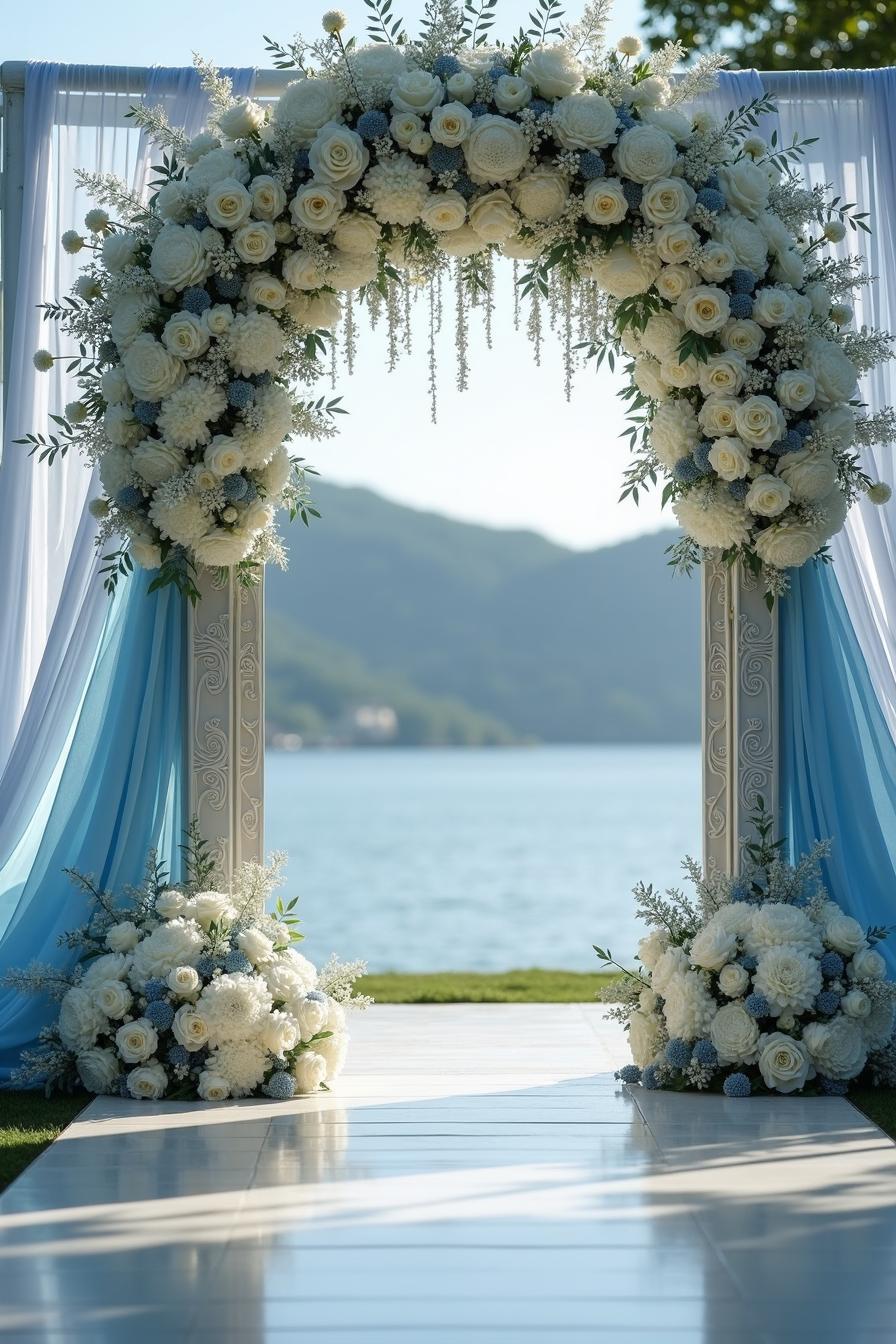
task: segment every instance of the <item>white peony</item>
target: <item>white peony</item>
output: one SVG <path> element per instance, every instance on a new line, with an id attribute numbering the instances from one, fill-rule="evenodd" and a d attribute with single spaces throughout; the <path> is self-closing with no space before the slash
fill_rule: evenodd
<path id="1" fill-rule="evenodd" d="M 334 80 L 322 78 L 305 78 L 289 84 L 275 106 L 272 115 L 273 122 L 287 129 L 298 143 L 310 144 L 318 130 L 326 124 L 339 118 L 342 113 L 342 91 L 340 85 Z M 353 58 L 353 63 L 359 62 L 363 52 L 357 52 Z"/>
<path id="2" fill-rule="evenodd" d="M 653 1060 L 660 1048 L 661 1036 L 661 1024 L 659 1019 L 654 1013 L 638 1010 L 631 1014 L 628 1021 L 629 1031 L 629 1044 L 633 1060 L 638 1066 L 643 1068 Z"/>
<path id="3" fill-rule="evenodd" d="M 349 1041 L 348 1033 L 340 1031 L 315 1043 L 315 1053 L 325 1060 L 327 1068 L 325 1081 L 329 1083 L 335 1080 L 341 1072 L 345 1062 Z"/>
<path id="4" fill-rule="evenodd" d="M 332 240 L 335 247 L 341 251 L 350 255 L 367 256 L 375 252 L 382 237 L 382 227 L 371 214 L 361 211 L 355 211 L 342 214 L 333 231 Z"/>
<path id="5" fill-rule="evenodd" d="M 293 1074 L 298 1092 L 305 1094 L 317 1091 L 326 1078 L 327 1072 L 327 1063 L 323 1056 L 315 1051 L 305 1051 L 298 1058 L 293 1069 Z"/>
<path id="6" fill-rule="evenodd" d="M 131 982 L 139 989 L 143 988 L 148 980 L 154 978 L 165 978 L 174 967 L 184 965 L 195 965 L 202 951 L 203 935 L 200 926 L 193 920 L 179 917 L 161 924 L 141 941 L 134 952 L 130 975 Z"/>
<path id="7" fill-rule="evenodd" d="M 187 917 L 194 919 L 204 928 L 208 929 L 212 923 L 220 923 L 232 906 L 228 895 L 214 890 L 206 890 L 198 893 L 189 899 L 184 912 Z M 215 474 L 226 475 L 226 470 Z M 233 441 L 225 440 L 226 444 Z"/>
<path id="8" fill-rule="evenodd" d="M 702 285 L 685 292 L 676 305 L 676 314 L 690 330 L 701 335 L 708 335 L 719 330 L 728 320 L 730 313 L 729 299 L 726 291 L 714 286 Z"/>
<path id="9" fill-rule="evenodd" d="M 482 184 L 501 184 L 520 176 L 529 156 L 529 143 L 519 125 L 506 117 L 488 114 L 476 119 L 463 145 L 463 149 L 469 175 L 474 182 Z"/>
<path id="10" fill-rule="evenodd" d="M 120 1020 L 127 1014 L 133 1001 L 133 997 L 125 982 L 119 979 L 109 979 L 100 982 L 90 988 L 94 1002 L 100 1011 L 111 1020 Z"/>
<path id="11" fill-rule="evenodd" d="M 117 923 L 109 928 L 104 942 L 112 953 L 126 953 L 132 951 L 140 939 L 140 932 L 132 920 L 126 920 Z"/>
<path id="12" fill-rule="evenodd" d="M 746 901 L 732 901 L 724 904 L 717 910 L 713 917 L 714 921 L 735 934 L 739 939 L 746 939 L 751 931 L 753 926 L 756 907 Z"/>
<path id="13" fill-rule="evenodd" d="M 133 1069 L 127 1074 L 127 1085 L 129 1093 L 134 1099 L 143 1100 L 157 1100 L 163 1097 L 167 1088 L 168 1079 L 165 1069 L 158 1060 L 152 1060 L 148 1063 Z"/>
<path id="14" fill-rule="evenodd" d="M 383 222 L 408 226 L 419 219 L 429 197 L 429 185 L 432 175 L 428 168 L 416 162 L 407 154 L 401 154 L 389 159 L 383 159 L 368 171 L 364 179 L 364 187 L 376 217 Z"/>
<path id="15" fill-rule="evenodd" d="M 643 965 L 649 970 L 653 970 L 663 953 L 668 949 L 669 935 L 667 929 L 660 927 L 654 927 L 651 932 L 640 940 L 638 946 L 638 956 Z"/>
<path id="16" fill-rule="evenodd" d="M 77 1071 L 82 1084 L 87 1091 L 96 1094 L 108 1094 L 114 1092 L 119 1072 L 119 1064 L 115 1052 L 110 1048 L 91 1046 L 77 1055 L 76 1062 Z"/>
<path id="17" fill-rule="evenodd" d="M 745 993 L 749 985 L 749 975 L 743 966 L 736 963 L 729 963 L 721 968 L 719 972 L 719 988 L 728 998 L 738 998 Z"/>
<path id="18" fill-rule="evenodd" d="M 720 1064 L 754 1064 L 758 1053 L 759 1031 L 755 1020 L 738 1002 L 720 1006 L 712 1021 L 709 1032 L 710 1038 L 717 1051 Z"/>
<path id="19" fill-rule="evenodd" d="M 801 255 L 794 247 L 779 253 L 772 267 L 772 279 L 798 289 L 803 283 L 805 272 L 805 264 Z"/>
<path id="20" fill-rule="evenodd" d="M 248 556 L 253 547 L 253 537 L 247 529 L 217 527 L 211 529 L 193 543 L 194 557 L 201 564 L 210 568 L 227 567 L 235 565 Z"/>
<path id="21" fill-rule="evenodd" d="M 316 234 L 330 233 L 345 206 L 346 200 L 344 192 L 337 187 L 324 184 L 311 184 L 299 188 L 290 205 L 291 220 L 297 229 L 304 229 Z"/>
<path id="22" fill-rule="evenodd" d="M 647 355 L 641 355 L 635 359 L 632 376 L 635 384 L 642 393 L 651 400 L 664 401 L 668 395 L 669 389 L 667 384 L 663 381 L 661 366 L 657 360 Z"/>
<path id="23" fill-rule="evenodd" d="M 832 1079 L 847 1080 L 857 1077 L 864 1067 L 867 1060 L 867 1045 L 861 1024 L 839 1013 L 829 1022 L 809 1022 L 803 1030 L 803 1041 L 819 1074 Z"/>
<path id="24" fill-rule="evenodd" d="M 659 226 L 654 232 L 654 242 L 659 259 L 668 265 L 682 265 L 690 260 L 699 242 L 699 235 L 686 221 Z"/>
<path id="25" fill-rule="evenodd" d="M 729 246 L 735 256 L 739 265 L 750 270 L 759 277 L 763 276 L 767 270 L 768 245 L 760 229 L 751 221 L 745 217 L 726 214 L 718 217 L 713 227 L 713 237 Z"/>
<path id="26" fill-rule="evenodd" d="M 824 499 L 835 488 L 837 481 L 837 466 L 831 451 L 816 451 L 808 447 L 780 457 L 776 473 L 787 482 L 794 500 L 801 502 L 814 502 Z"/>
<path id="27" fill-rule="evenodd" d="M 640 125 L 623 132 L 614 151 L 614 162 L 621 175 L 637 183 L 646 184 L 669 176 L 679 156 L 674 139 L 665 131 L 656 126 Z"/>
<path id="28" fill-rule="evenodd" d="M 664 1010 L 666 1025 L 670 1037 L 681 1037 L 688 1041 L 708 1035 L 717 1008 L 715 1001 L 706 988 L 702 976 L 694 971 L 681 975 L 674 975 L 666 986 Z"/>
<path id="29" fill-rule="evenodd" d="M 835 441 L 836 446 L 845 450 L 853 445 L 855 437 L 856 415 L 854 408 L 848 405 L 843 405 L 822 412 L 816 419 L 815 424 L 817 430 Z"/>
<path id="30" fill-rule="evenodd" d="M 201 284 L 207 278 L 210 268 L 205 249 L 198 231 L 190 225 L 183 226 L 169 222 L 162 226 L 153 243 L 150 256 L 150 273 L 162 289 L 182 290 L 190 286 Z"/>
<path id="31" fill-rule="evenodd" d="M 651 223 L 658 226 L 679 223 L 685 220 L 695 203 L 696 194 L 691 186 L 682 178 L 660 178 L 646 187 L 643 194 L 640 207 L 642 215 Z M 722 275 L 717 278 L 726 278 Z"/>
<path id="32" fill-rule="evenodd" d="M 749 955 L 760 956 L 771 948 L 783 945 L 800 948 L 808 954 L 817 957 L 823 953 L 823 945 L 817 926 L 801 908 L 787 903 L 770 901 L 754 907 L 751 921 L 744 935 L 744 948 Z"/>
<path id="33" fill-rule="evenodd" d="M 151 1022 L 145 1018 L 139 1018 L 123 1024 L 116 1032 L 115 1040 L 118 1053 L 125 1062 L 131 1064 L 143 1062 L 152 1056 L 158 1047 L 158 1034 Z"/>
<path id="34" fill-rule="evenodd" d="M 269 962 L 274 957 L 274 945 L 271 939 L 256 927 L 251 927 L 241 931 L 236 938 L 237 946 L 249 959 L 256 966 Z"/>
<path id="35" fill-rule="evenodd" d="M 203 153 L 192 168 L 187 179 L 187 184 L 191 192 L 205 194 L 215 183 L 227 178 L 233 178 L 242 183 L 246 183 L 251 175 L 245 157 L 234 148 L 228 148 L 217 146 Z"/>
<path id="36" fill-rule="evenodd" d="M 783 944 L 772 947 L 761 953 L 753 978 L 754 990 L 766 997 L 775 1015 L 789 1009 L 797 1014 L 807 1012 L 813 1007 L 816 996 L 821 992 L 822 978 L 818 960 L 798 945 Z"/>
<path id="37" fill-rule="evenodd" d="M 164 446 L 153 441 L 157 454 L 165 447 L 169 454 L 175 449 L 192 448 L 208 442 L 211 437 L 210 422 L 218 419 L 226 411 L 227 395 L 224 389 L 197 376 L 189 378 L 163 402 L 157 421 L 157 428 L 167 442 Z M 175 458 L 170 457 L 164 461 L 160 455 L 157 462 L 159 471 Z M 179 455 L 177 461 L 183 466 L 183 458 Z"/>
<path id="38" fill-rule="evenodd" d="M 562 44 L 548 46 L 544 45 L 538 46 L 529 54 L 521 70 L 522 77 L 543 97 L 549 99 L 562 99 L 578 91 L 585 82 L 585 70 L 569 45 Z"/>
<path id="39" fill-rule="evenodd" d="M 690 960 L 695 965 L 709 970 L 718 971 L 736 954 L 737 940 L 735 935 L 711 918 L 694 937 L 690 950 Z"/>
<path id="40" fill-rule="evenodd" d="M 660 269 L 660 260 L 650 251 L 635 251 L 625 243 L 617 243 L 608 252 L 594 260 L 591 266 L 591 273 L 602 289 L 612 297 L 618 299 L 633 297 L 649 289 Z"/>
<path id="41" fill-rule="evenodd" d="M 789 485 L 777 475 L 761 474 L 752 480 L 745 502 L 747 508 L 757 516 L 772 518 L 784 512 L 790 501 L 791 493 Z"/>
<path id="42" fill-rule="evenodd" d="M 328 1006 L 326 1002 L 316 998 L 305 997 L 293 1003 L 292 1007 L 299 1025 L 302 1041 L 307 1042 L 320 1032 L 326 1029 L 328 1017 Z"/>
<path id="43" fill-rule="evenodd" d="M 469 207 L 469 225 L 485 243 L 498 243 L 518 232 L 520 221 L 508 193 L 501 188 L 477 197 Z"/>
<path id="44" fill-rule="evenodd" d="M 273 1005 L 270 991 L 264 980 L 257 976 L 239 972 L 221 975 L 205 986 L 198 1001 L 197 1010 L 207 1021 L 210 1041 L 213 1045 L 234 1040 L 244 1041 L 257 1034 Z"/>
<path id="45" fill-rule="evenodd" d="M 683 398 L 669 400 L 657 409 L 650 426 L 650 437 L 651 447 L 661 463 L 669 470 L 683 457 L 692 452 L 700 437 L 698 421 L 690 402 Z"/>
<path id="46" fill-rule="evenodd" d="M 108 235 L 104 240 L 101 251 L 104 266 L 111 273 L 118 273 L 134 263 L 141 242 L 133 233 L 123 232 Z"/>
<path id="47" fill-rule="evenodd" d="M 848 968 L 849 979 L 855 981 L 876 980 L 883 980 L 886 976 L 886 963 L 882 955 L 875 948 L 860 948 L 853 957 Z"/>
<path id="48" fill-rule="evenodd" d="M 435 142 L 450 147 L 457 147 L 464 141 L 473 124 L 473 117 L 467 106 L 457 100 L 441 105 L 433 112 L 429 126 L 429 132 Z"/>
<path id="49" fill-rule="evenodd" d="M 227 345 L 236 373 L 242 376 L 271 371 L 276 368 L 285 346 L 284 333 L 276 320 L 267 314 L 256 311 L 236 316 L 228 334 Z"/>
<path id="50" fill-rule="evenodd" d="M 57 1025 L 61 1042 L 67 1049 L 80 1052 L 94 1045 L 99 1033 L 108 1026 L 107 1018 L 98 1006 L 89 987 L 84 982 L 68 990 L 62 1000 Z"/>
<path id="51" fill-rule="evenodd" d="M 170 353 L 184 360 L 198 358 L 208 349 L 210 342 L 209 333 L 199 317 L 189 312 L 178 312 L 168 319 L 162 333 L 162 342 Z"/>
<path id="52" fill-rule="evenodd" d="M 695 287 L 699 281 L 698 273 L 686 265 L 674 263 L 663 266 L 655 280 L 655 287 L 660 296 L 671 303 L 675 303 L 685 291 Z"/>
<path id="53" fill-rule="evenodd" d="M 292 318 L 301 325 L 310 329 L 320 329 L 333 330 L 338 324 L 341 314 L 341 304 L 337 295 L 324 292 L 318 295 L 299 293 L 290 293 L 287 298 L 286 308 Z"/>
<path id="54" fill-rule="evenodd" d="M 764 1082 L 769 1089 L 786 1094 L 801 1090 L 807 1081 L 815 1077 L 815 1071 L 805 1041 L 797 1041 L 780 1031 L 760 1036 L 758 1066 Z"/>
<path id="55" fill-rule="evenodd" d="M 621 180 L 614 178 L 597 179 L 586 184 L 582 199 L 583 213 L 588 220 L 595 224 L 610 225 L 619 223 L 625 219 L 628 209 L 628 203 L 622 188 Z"/>
<path id="56" fill-rule="evenodd" d="M 144 333 L 136 337 L 125 353 L 122 363 L 130 388 L 136 398 L 156 402 L 162 400 L 177 388 L 185 377 L 184 361 L 174 356 L 152 335 Z"/>
<path id="57" fill-rule="evenodd" d="M 757 554 L 764 564 L 780 569 L 800 567 L 818 551 L 820 543 L 817 530 L 811 525 L 797 521 L 791 521 L 765 528 L 757 536 L 754 543 Z"/>
<path id="58" fill-rule="evenodd" d="M 699 545 L 711 549 L 725 549 L 745 543 L 749 536 L 749 523 L 745 509 L 726 493 L 720 493 L 709 486 L 692 489 L 674 504 L 673 511 L 682 529 Z"/>
<path id="59" fill-rule="evenodd" d="M 596 92 L 582 92 L 571 94 L 555 102 L 551 111 L 554 137 L 563 148 L 569 150 L 593 150 L 609 146 L 616 141 L 618 125 L 616 110 L 607 98 Z"/>
<path id="60" fill-rule="evenodd" d="M 558 170 L 547 165 L 539 165 L 514 183 L 511 189 L 512 200 L 525 219 L 543 223 L 556 221 L 562 215 L 569 197 L 569 190 L 566 177 Z M 585 201 L 586 216 L 589 210 Z"/>
<path id="61" fill-rule="evenodd" d="M 201 983 L 199 975 L 195 968 L 191 966 L 179 966 L 172 969 L 167 976 L 167 985 L 171 991 L 181 997 L 187 997 L 194 994 L 199 990 Z"/>
<path id="62" fill-rule="evenodd" d="M 370 153 L 359 134 L 345 126 L 337 123 L 328 123 L 319 129 L 309 149 L 309 163 L 315 182 L 327 183 L 344 191 L 351 189 L 359 182 L 370 161 Z"/>
<path id="63" fill-rule="evenodd" d="M 111 444 L 118 447 L 131 447 L 139 438 L 143 432 L 143 428 L 132 416 L 130 406 L 119 403 L 107 407 L 103 419 L 103 428 L 106 439 Z"/>
<path id="64" fill-rule="evenodd" d="M 379 269 L 378 257 L 374 254 L 360 255 L 351 255 L 334 250 L 331 254 L 331 269 L 328 275 L 328 282 L 336 291 L 347 292 L 360 288 L 376 279 Z"/>
<path id="65" fill-rule="evenodd" d="M 735 417 L 738 434 L 745 443 L 753 449 L 765 450 L 782 437 L 787 428 L 786 420 L 781 409 L 773 399 L 764 395 L 753 395 L 738 405 Z"/>
<path id="66" fill-rule="evenodd" d="M 84 987 L 96 986 L 109 979 L 125 979 L 129 973 L 133 960 L 131 956 L 119 953 L 108 953 L 95 958 L 90 961 L 82 977 L 81 984 Z"/>
<path id="67" fill-rule="evenodd" d="M 743 356 L 734 350 L 711 355 L 700 364 L 698 380 L 701 392 L 706 396 L 717 395 L 736 395 L 742 390 L 747 370 L 746 362 Z"/>

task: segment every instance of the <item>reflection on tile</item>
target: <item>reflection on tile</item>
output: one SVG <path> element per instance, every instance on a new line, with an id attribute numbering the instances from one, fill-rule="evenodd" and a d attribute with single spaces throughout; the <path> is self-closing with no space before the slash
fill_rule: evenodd
<path id="1" fill-rule="evenodd" d="M 334 1092 L 284 1105 L 247 1101 L 219 1107 L 99 1099 L 0 1199 L 0 1340 L 16 1344 L 147 1344 L 166 1337 L 187 1344 L 275 1344 L 318 1331 L 326 1344 L 458 1344 L 515 1344 L 518 1339 L 706 1344 L 867 1343 L 891 1339 L 896 1302 L 896 1148 L 848 1104 L 836 1099 L 730 1100 L 620 1089 L 611 1072 L 626 1057 L 621 1032 L 591 1005 L 378 1008 L 355 1025 L 351 1071 Z"/>

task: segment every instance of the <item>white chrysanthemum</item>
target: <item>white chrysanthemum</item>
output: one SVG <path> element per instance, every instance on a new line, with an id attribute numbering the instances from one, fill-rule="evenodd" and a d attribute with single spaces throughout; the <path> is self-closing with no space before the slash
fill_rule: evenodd
<path id="1" fill-rule="evenodd" d="M 685 333 L 684 324 L 668 309 L 660 309 L 650 316 L 641 334 L 641 341 L 645 350 L 657 359 L 662 360 L 675 353 Z"/>
<path id="2" fill-rule="evenodd" d="M 713 1019 L 710 1029 L 710 1038 L 718 1053 L 720 1063 L 743 1064 L 755 1062 L 758 1051 L 759 1031 L 755 1020 L 738 1002 L 721 1006 Z"/>
<path id="3" fill-rule="evenodd" d="M 214 1045 L 225 1042 L 246 1040 L 259 1032 L 262 1024 L 272 1007 L 271 991 L 260 976 L 238 972 L 219 976 L 205 987 L 197 1003 L 197 1009 L 205 1018 L 208 1024 L 210 1041 Z"/>
<path id="4" fill-rule="evenodd" d="M 150 505 L 150 518 L 163 537 L 185 546 L 190 546 L 208 530 L 209 516 L 198 498 L 192 494 L 169 493 L 167 487 L 180 482 L 180 478 L 173 478 L 173 482 L 166 482 L 156 493 Z"/>
<path id="5" fill-rule="evenodd" d="M 259 1042 L 243 1039 L 233 1039 L 216 1047 L 209 1056 L 206 1069 L 226 1079 L 232 1097 L 249 1096 L 263 1081 L 268 1059 L 267 1051 Z"/>
<path id="6" fill-rule="evenodd" d="M 773 946 L 761 953 L 753 979 L 755 991 L 765 997 L 776 1015 L 789 1009 L 797 1014 L 810 1011 L 822 987 L 822 977 L 818 960 L 801 946 L 784 944 Z"/>
<path id="7" fill-rule="evenodd" d="M 670 981 L 676 976 L 686 974 L 689 970 L 689 959 L 683 948 L 675 946 L 667 948 L 657 960 L 651 975 L 651 986 L 663 996 Z"/>
<path id="8" fill-rule="evenodd" d="M 107 407 L 103 419 L 103 429 L 107 441 L 115 447 L 130 447 L 139 440 L 144 431 L 142 426 L 135 420 L 131 414 L 130 406 L 122 403 L 115 403 Z"/>
<path id="9" fill-rule="evenodd" d="M 70 988 L 62 1000 L 57 1025 L 61 1042 L 68 1049 L 79 1052 L 93 1046 L 100 1032 L 108 1027 L 108 1020 L 95 1001 L 94 996 L 84 985 Z"/>
<path id="10" fill-rule="evenodd" d="M 569 188 L 566 176 L 547 164 L 541 164 L 518 180 L 511 186 L 511 195 L 517 208 L 526 219 L 542 222 L 552 222 L 558 219 L 563 212 L 569 196 Z"/>
<path id="11" fill-rule="evenodd" d="M 807 1024 L 803 1033 L 803 1041 L 809 1051 L 813 1063 L 820 1074 L 828 1078 L 846 1080 L 856 1077 L 864 1068 L 867 1058 L 866 1038 L 861 1025 L 848 1017 L 838 1014 L 828 1023 L 814 1022 Z"/>
<path id="12" fill-rule="evenodd" d="M 664 927 L 654 927 L 651 932 L 640 940 L 638 946 L 638 956 L 643 965 L 649 970 L 653 970 L 663 953 L 667 950 L 669 943 L 669 933 Z"/>
<path id="13" fill-rule="evenodd" d="M 698 486 L 690 491 L 673 505 L 673 511 L 682 529 L 701 546 L 711 549 L 724 549 L 745 543 L 749 538 L 749 523 L 745 508 L 726 493 L 718 491 L 711 486 Z"/>
<path id="14" fill-rule="evenodd" d="M 292 465 L 288 451 L 281 446 L 274 454 L 270 461 L 257 472 L 256 479 L 263 488 L 267 498 L 278 499 L 292 474 Z"/>
<path id="15" fill-rule="evenodd" d="M 149 978 L 166 978 L 169 972 L 178 966 L 195 966 L 202 950 L 203 936 L 200 926 L 194 920 L 179 918 L 162 923 L 139 943 L 134 953 L 129 977 L 135 988 L 142 989 Z"/>
<path id="16" fill-rule="evenodd" d="M 285 342 L 283 331 L 276 320 L 266 313 L 251 312 L 235 316 L 227 337 L 227 346 L 235 371 L 243 376 L 275 370 L 283 353 Z"/>
<path id="17" fill-rule="evenodd" d="M 718 971 L 735 955 L 737 948 L 737 939 L 734 933 L 712 917 L 694 937 L 690 950 L 690 959 L 693 964 L 709 970 Z"/>
<path id="18" fill-rule="evenodd" d="M 824 950 L 818 926 L 798 907 L 780 902 L 767 902 L 753 908 L 752 919 L 744 938 L 745 951 L 752 956 L 759 956 L 772 947 L 786 944 L 799 948 L 813 956 L 820 956 Z"/>
<path id="19" fill-rule="evenodd" d="M 667 1030 L 671 1037 L 681 1037 L 686 1040 L 693 1040 L 707 1035 L 717 1010 L 716 1002 L 706 989 L 702 976 L 694 971 L 681 975 L 674 975 L 666 986 L 664 1012 Z"/>
<path id="20" fill-rule="evenodd" d="M 657 409 L 650 426 L 650 442 L 654 452 L 661 463 L 669 470 L 683 457 L 691 453 L 700 438 L 698 421 L 690 402 L 683 398 L 675 398 L 666 402 Z"/>
<path id="21" fill-rule="evenodd" d="M 250 554 L 254 545 L 254 537 L 250 531 L 239 528 L 230 529 L 222 527 L 212 529 L 194 542 L 193 549 L 196 560 L 209 568 L 230 567 L 236 565 Z"/>
<path id="22" fill-rule="evenodd" d="M 289 1003 L 302 997 L 309 990 L 315 988 L 317 981 L 317 972 L 312 963 L 292 947 L 277 956 L 274 962 L 265 965 L 260 971 L 275 1001 Z"/>
<path id="23" fill-rule="evenodd" d="M 647 1012 L 639 1010 L 631 1014 L 629 1021 L 629 1045 L 635 1064 L 643 1068 L 652 1061 L 659 1049 L 661 1038 L 661 1024 L 659 1019 L 653 1012 Z"/>
<path id="24" fill-rule="evenodd" d="M 157 429 L 173 446 L 180 448 L 190 448 L 208 443 L 212 437 L 210 423 L 223 414 L 228 404 L 225 389 L 193 375 L 163 402 L 157 421 Z"/>
<path id="25" fill-rule="evenodd" d="M 382 160 L 367 172 L 363 184 L 375 215 L 381 222 L 394 224 L 409 225 L 419 219 L 429 197 L 429 183 L 433 175 L 426 167 L 416 162 L 407 154 L 398 154 L 394 158 Z"/>

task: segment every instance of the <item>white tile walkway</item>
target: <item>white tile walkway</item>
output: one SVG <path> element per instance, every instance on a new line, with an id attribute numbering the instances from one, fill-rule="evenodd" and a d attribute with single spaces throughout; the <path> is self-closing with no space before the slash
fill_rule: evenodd
<path id="1" fill-rule="evenodd" d="M 731 1100 L 620 1090 L 611 1075 L 625 1055 L 620 1033 L 591 1006 L 472 1006 L 381 1008 L 356 1021 L 350 1071 L 333 1094 L 286 1105 L 248 1102 L 222 1107 L 96 1101 L 0 1200 L 0 1338 L 18 1344 L 275 1344 L 313 1338 L 323 1344 L 538 1344 L 619 1341 L 623 1344 L 868 1344 L 896 1339 L 896 1148 L 844 1100 Z"/>

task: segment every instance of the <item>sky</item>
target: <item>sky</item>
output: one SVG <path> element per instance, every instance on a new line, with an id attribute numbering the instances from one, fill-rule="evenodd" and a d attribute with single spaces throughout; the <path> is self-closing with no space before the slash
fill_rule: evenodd
<path id="1" fill-rule="evenodd" d="M 499 278 L 492 350 L 487 350 L 480 331 L 472 341 L 470 387 L 462 395 L 454 389 L 455 351 L 452 331 L 442 330 L 439 348 L 439 405 L 437 425 L 430 424 L 427 345 L 424 321 L 413 350 L 392 374 L 387 372 L 384 331 L 360 328 L 357 368 L 352 378 L 340 367 L 335 391 L 348 409 L 337 438 L 307 445 L 309 458 L 328 480 L 372 488 L 399 502 L 496 527 L 534 529 L 563 544 L 582 549 L 606 544 L 675 522 L 660 511 L 658 495 L 643 497 L 640 506 L 618 502 L 622 473 L 627 460 L 618 380 L 608 373 L 581 372 L 569 403 L 564 398 L 561 346 L 548 335 L 541 367 L 536 368 L 525 332 L 513 329 L 512 284 L 508 262 Z M 149 11 L 137 6 L 106 8 L 100 22 L 66 0 L 46 0 L 39 6 L 19 6 L 4 15 L 4 60 L 53 59 L 73 63 L 124 65 L 187 65 L 194 50 L 222 65 L 269 66 L 262 32 L 284 42 L 299 28 L 312 36 L 326 3 L 294 5 L 277 0 L 253 8 L 240 0 L 215 0 L 215 4 L 154 0 Z M 526 21 L 530 0 L 499 0 L 496 31 L 508 36 Z M 618 0 L 609 31 L 611 40 L 640 28 L 639 0 Z M 338 0 L 349 19 L 348 31 L 363 41 L 367 13 L 362 0 Z M 423 8 L 422 0 L 394 0 L 393 7 L 412 30 Z M 568 17 L 578 17 L 576 0 L 569 0 Z"/>

